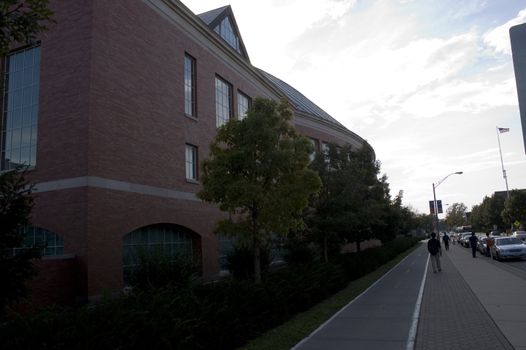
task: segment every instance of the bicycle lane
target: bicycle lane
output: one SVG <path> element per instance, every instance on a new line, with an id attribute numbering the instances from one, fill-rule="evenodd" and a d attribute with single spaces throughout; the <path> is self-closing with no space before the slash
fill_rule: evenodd
<path id="1" fill-rule="evenodd" d="M 420 305 L 428 260 L 428 254 L 424 243 L 421 246 L 417 248 L 392 269 L 378 280 L 360 295 L 339 311 L 330 319 L 291 349 L 298 350 L 327 349 L 365 349 L 369 350 L 384 349 L 412 349 L 415 335 Z"/>

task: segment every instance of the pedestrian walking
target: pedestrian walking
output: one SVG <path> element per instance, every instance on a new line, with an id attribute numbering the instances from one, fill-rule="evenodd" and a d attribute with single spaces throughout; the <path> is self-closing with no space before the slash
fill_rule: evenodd
<path id="1" fill-rule="evenodd" d="M 471 245 L 472 254 L 473 258 L 476 258 L 477 244 L 478 239 L 474 232 L 473 231 L 470 237 L 469 236 L 470 247 Z"/>
<path id="2" fill-rule="evenodd" d="M 490 233 L 486 233 L 487 238 L 486 243 L 486 254 L 487 256 L 492 258 L 492 253 L 491 249 L 493 245 L 494 242 L 492 237 L 490 237 Z"/>
<path id="3" fill-rule="evenodd" d="M 429 239 L 427 245 L 430 256 L 432 268 L 435 274 L 438 270 L 440 273 L 441 269 L 440 259 L 441 253 L 441 247 L 440 242 L 437 238 L 436 240 L 436 235 L 433 231 L 431 234 L 431 239 Z"/>
<path id="4" fill-rule="evenodd" d="M 449 235 L 445 232 L 442 239 L 444 243 L 445 249 L 448 250 L 449 250 L 449 243 L 450 239 Z"/>

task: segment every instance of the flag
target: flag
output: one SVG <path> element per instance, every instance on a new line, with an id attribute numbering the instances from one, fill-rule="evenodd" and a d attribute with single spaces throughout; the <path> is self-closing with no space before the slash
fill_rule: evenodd
<path id="1" fill-rule="evenodd" d="M 509 132 L 509 128 L 501 128 L 499 127 L 498 129 L 500 133 L 502 133 Z"/>

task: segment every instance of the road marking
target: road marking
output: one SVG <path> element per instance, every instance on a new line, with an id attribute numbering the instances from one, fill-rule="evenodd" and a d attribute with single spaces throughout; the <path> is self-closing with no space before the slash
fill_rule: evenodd
<path id="1" fill-rule="evenodd" d="M 429 256 L 428 256 L 419 292 L 413 315 L 413 319 L 412 324 L 410 329 L 407 343 L 406 350 L 413 350 L 414 348 L 417 330 L 422 299 L 423 295 L 424 287 L 428 269 L 429 260 L 430 260 Z"/>

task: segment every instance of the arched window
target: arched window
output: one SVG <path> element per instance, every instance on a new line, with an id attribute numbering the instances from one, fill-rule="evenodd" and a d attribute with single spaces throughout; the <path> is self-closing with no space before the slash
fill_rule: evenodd
<path id="1" fill-rule="evenodd" d="M 182 256 L 192 257 L 193 250 L 191 233 L 183 228 L 179 226 L 171 224 L 156 224 L 154 225 L 146 226 L 138 229 L 124 236 L 123 243 L 123 259 L 124 281 L 129 281 L 129 276 L 135 266 L 139 265 L 139 255 L 141 251 L 152 252 L 159 252 L 170 259 L 171 258 L 175 260 Z"/>
<path id="2" fill-rule="evenodd" d="M 22 234 L 24 237 L 24 242 L 22 246 L 12 249 L 14 256 L 19 251 L 29 248 L 36 247 L 42 248 L 42 256 L 55 256 L 64 254 L 64 239 L 60 236 L 48 230 L 38 227 L 33 226 L 29 226 L 22 229 Z"/>

